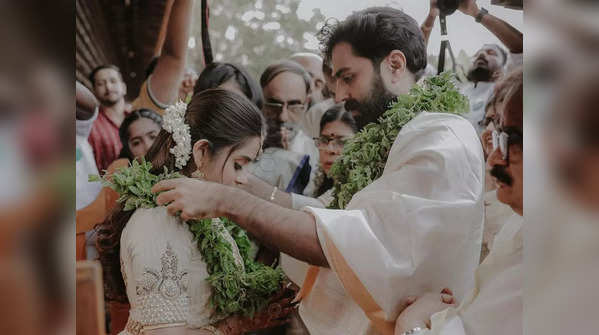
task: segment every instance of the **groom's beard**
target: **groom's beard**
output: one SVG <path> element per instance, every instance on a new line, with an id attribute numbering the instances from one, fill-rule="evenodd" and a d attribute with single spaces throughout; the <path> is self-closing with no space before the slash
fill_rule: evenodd
<path id="1" fill-rule="evenodd" d="M 485 67 L 479 67 L 481 66 L 477 67 L 474 67 L 468 72 L 467 77 L 468 80 L 475 83 L 482 82 L 488 82 L 492 81 L 493 73 L 491 70 Z"/>
<path id="2" fill-rule="evenodd" d="M 378 120 L 389 107 L 392 102 L 396 99 L 395 95 L 387 91 L 379 74 L 376 74 L 373 79 L 372 88 L 365 101 L 361 102 L 354 99 L 348 99 L 345 103 L 345 108 L 352 113 L 359 129 L 361 129 L 368 124 L 378 122 Z"/>

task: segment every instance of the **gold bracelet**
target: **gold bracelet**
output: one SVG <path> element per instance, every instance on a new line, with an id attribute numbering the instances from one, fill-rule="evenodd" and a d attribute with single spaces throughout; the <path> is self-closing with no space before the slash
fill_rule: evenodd
<path id="1" fill-rule="evenodd" d="M 270 201 L 273 202 L 275 198 L 276 193 L 278 189 L 278 188 L 279 187 L 275 186 L 272 192 L 270 197 Z"/>

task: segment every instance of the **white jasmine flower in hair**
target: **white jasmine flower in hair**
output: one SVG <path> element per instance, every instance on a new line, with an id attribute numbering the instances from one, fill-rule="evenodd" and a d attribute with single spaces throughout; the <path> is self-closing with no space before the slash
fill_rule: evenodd
<path id="1" fill-rule="evenodd" d="M 176 145 L 170 149 L 170 153 L 174 155 L 176 160 L 174 165 L 181 170 L 187 163 L 191 155 L 192 148 L 191 143 L 190 127 L 185 122 L 185 116 L 187 104 L 181 101 L 179 101 L 174 104 L 166 108 L 164 117 L 163 118 L 162 128 L 171 133 Z"/>

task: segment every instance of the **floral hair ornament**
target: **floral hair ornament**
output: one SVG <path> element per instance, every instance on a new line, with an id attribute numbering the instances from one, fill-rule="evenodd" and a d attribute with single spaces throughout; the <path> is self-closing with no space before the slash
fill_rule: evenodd
<path id="1" fill-rule="evenodd" d="M 164 117 L 163 118 L 162 128 L 171 134 L 176 145 L 170 149 L 170 153 L 174 155 L 176 160 L 174 165 L 181 170 L 187 163 L 191 155 L 191 150 L 192 152 L 190 129 L 189 125 L 185 123 L 185 115 L 187 107 L 187 104 L 181 101 L 179 101 L 174 104 L 166 108 Z"/>

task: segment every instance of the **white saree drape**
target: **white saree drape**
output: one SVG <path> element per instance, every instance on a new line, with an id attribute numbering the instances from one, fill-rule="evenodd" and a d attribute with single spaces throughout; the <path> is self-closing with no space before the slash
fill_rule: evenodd
<path id="1" fill-rule="evenodd" d="M 480 141 L 470 123 L 461 117 L 449 114 L 423 112 L 403 127 L 393 145 L 382 176 L 373 183 L 356 194 L 345 210 L 305 208 L 316 217 L 318 235 L 331 269 L 320 268 L 311 290 L 305 294 L 300 307 L 300 314 L 311 334 L 345 334 L 392 333 L 394 321 L 400 312 L 400 305 L 408 296 L 449 287 L 460 300 L 472 286 L 474 271 L 478 264 L 481 245 L 483 219 L 484 162 Z"/>

